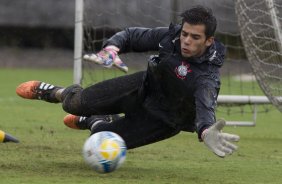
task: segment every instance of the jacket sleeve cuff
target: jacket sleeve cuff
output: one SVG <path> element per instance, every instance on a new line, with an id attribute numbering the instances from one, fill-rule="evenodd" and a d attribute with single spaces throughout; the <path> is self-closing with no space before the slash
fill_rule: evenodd
<path id="1" fill-rule="evenodd" d="M 204 131 L 205 130 L 209 128 L 210 126 L 211 125 L 206 125 L 202 127 L 198 132 L 198 138 L 200 142 L 204 141 L 202 139 L 202 134 Z"/>

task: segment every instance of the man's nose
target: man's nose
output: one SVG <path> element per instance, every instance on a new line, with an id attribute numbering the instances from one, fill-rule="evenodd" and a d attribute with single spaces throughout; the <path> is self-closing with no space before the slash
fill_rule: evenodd
<path id="1" fill-rule="evenodd" d="M 191 43 L 191 38 L 192 37 L 188 36 L 184 39 L 184 43 L 187 45 L 190 45 Z"/>

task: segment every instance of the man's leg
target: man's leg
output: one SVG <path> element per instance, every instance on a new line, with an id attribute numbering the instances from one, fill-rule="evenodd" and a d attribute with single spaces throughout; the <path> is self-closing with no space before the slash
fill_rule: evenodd
<path id="1" fill-rule="evenodd" d="M 57 103 L 62 102 L 64 110 L 72 114 L 83 116 L 90 116 L 94 114 L 102 115 L 105 114 L 118 114 L 122 112 L 127 109 L 130 104 L 128 103 L 135 103 L 137 100 L 137 94 L 139 87 L 142 83 L 144 72 L 140 72 L 133 74 L 124 76 L 108 80 L 101 82 L 84 89 L 78 85 L 73 85 L 69 87 L 65 88 L 59 87 L 53 85 L 38 81 L 31 81 L 23 83 L 19 85 L 16 91 L 18 95 L 24 98 L 31 99 L 35 99 L 42 100 L 53 103 Z"/>
<path id="2" fill-rule="evenodd" d="M 63 121 L 66 126 L 73 129 L 82 130 L 91 130 L 92 125 L 95 123 L 103 121 L 104 122 L 108 122 L 110 123 L 119 119 L 120 117 L 120 116 L 116 114 L 114 115 L 93 115 L 89 117 L 72 115 L 73 114 L 69 114 L 65 116 Z"/>
<path id="3" fill-rule="evenodd" d="M 128 117 L 123 117 L 117 120 L 112 122 L 113 123 L 103 122 L 93 123 L 91 127 L 91 134 L 103 131 L 111 131 L 116 133 L 122 137 L 125 141 L 128 149 L 131 149 L 142 146 L 157 142 L 171 137 L 179 133 L 180 131 L 169 126 L 163 122 L 152 117 L 144 112 Z"/>

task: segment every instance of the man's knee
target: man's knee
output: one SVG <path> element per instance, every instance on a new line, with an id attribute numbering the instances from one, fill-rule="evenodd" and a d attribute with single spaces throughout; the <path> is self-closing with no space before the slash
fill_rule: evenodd
<path id="1" fill-rule="evenodd" d="M 68 87 L 63 91 L 62 96 L 62 106 L 65 111 L 72 114 L 79 115 L 81 114 L 83 110 L 82 106 L 81 93 L 83 89 L 81 86 L 77 85 L 73 85 L 69 87 Z"/>

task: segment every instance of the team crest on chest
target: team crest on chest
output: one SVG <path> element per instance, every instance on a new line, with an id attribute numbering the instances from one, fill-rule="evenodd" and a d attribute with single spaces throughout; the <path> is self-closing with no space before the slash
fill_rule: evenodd
<path id="1" fill-rule="evenodd" d="M 192 70 L 190 68 L 190 64 L 183 62 L 182 63 L 182 64 L 175 68 L 175 72 L 177 77 L 183 80 L 184 79 L 186 78 L 187 74 L 192 72 Z"/>

